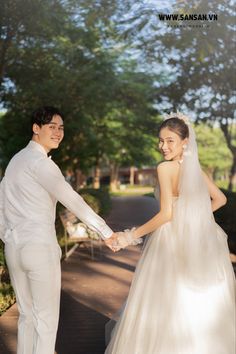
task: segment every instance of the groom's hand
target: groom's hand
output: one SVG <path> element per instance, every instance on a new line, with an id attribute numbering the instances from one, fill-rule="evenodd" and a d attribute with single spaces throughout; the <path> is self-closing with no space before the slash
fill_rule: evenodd
<path id="1" fill-rule="evenodd" d="M 109 238 L 104 240 L 105 243 L 107 247 L 108 247 L 114 252 L 118 251 L 119 249 L 118 250 L 116 246 L 115 246 L 117 243 L 117 235 L 118 234 L 114 233 Z"/>

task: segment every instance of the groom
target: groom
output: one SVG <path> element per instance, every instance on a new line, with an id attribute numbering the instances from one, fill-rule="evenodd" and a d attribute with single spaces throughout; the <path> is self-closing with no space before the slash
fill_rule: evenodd
<path id="1" fill-rule="evenodd" d="M 59 201 L 92 229 L 98 232 L 109 246 L 114 235 L 112 231 L 102 218 L 95 213 L 65 180 L 58 166 L 47 155 L 51 150 L 59 147 L 64 135 L 64 127 L 62 114 L 55 107 L 42 107 L 32 113 L 32 128 L 33 134 L 32 139 L 27 146 L 12 158 L 6 170 L 5 175 L 0 185 L 0 236 L 5 244 L 5 254 L 12 284 L 14 288 L 20 315 L 18 323 L 18 339 L 17 354 L 54 354 L 55 341 L 58 324 L 61 280 L 60 265 L 61 251 L 57 241 L 55 229 L 55 212 L 57 200 Z"/>

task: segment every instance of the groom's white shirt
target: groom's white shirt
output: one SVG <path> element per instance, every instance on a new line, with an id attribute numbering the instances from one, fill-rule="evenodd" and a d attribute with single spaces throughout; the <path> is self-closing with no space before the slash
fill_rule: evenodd
<path id="1" fill-rule="evenodd" d="M 27 146 L 13 157 L 6 170 L 5 175 L 0 185 L 0 237 L 5 243 L 12 242 L 16 244 L 37 243 L 57 243 L 55 224 L 56 204 L 58 200 L 93 230 L 97 231 L 103 239 L 109 238 L 113 232 L 108 226 L 103 219 L 94 212 L 83 199 L 66 181 L 59 168 L 48 156 L 44 148 L 39 144 L 31 140 Z"/>

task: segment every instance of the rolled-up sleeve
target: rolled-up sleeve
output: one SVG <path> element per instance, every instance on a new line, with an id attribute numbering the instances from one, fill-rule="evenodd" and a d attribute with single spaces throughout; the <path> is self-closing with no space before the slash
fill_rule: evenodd
<path id="1" fill-rule="evenodd" d="M 74 189 L 70 185 L 65 179 L 60 170 L 58 166 L 49 158 L 45 158 L 38 161 L 34 169 L 35 178 L 37 178 L 38 183 L 49 193 L 54 196 L 57 200 L 73 213 L 83 222 L 90 228 L 95 231 L 99 233 L 104 240 L 108 238 L 114 233 L 111 229 L 100 216 L 95 213 L 92 209 Z"/>
<path id="2" fill-rule="evenodd" d="M 4 210 L 4 182 L 2 179 L 2 182 L 0 184 L 0 238 L 4 243 L 4 237 L 6 226 L 5 227 Z"/>

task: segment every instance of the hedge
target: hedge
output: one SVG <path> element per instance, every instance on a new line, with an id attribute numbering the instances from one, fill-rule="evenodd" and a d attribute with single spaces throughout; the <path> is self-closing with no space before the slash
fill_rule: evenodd
<path id="1" fill-rule="evenodd" d="M 12 305 L 15 303 L 15 296 L 14 291 L 11 285 L 6 283 L 1 283 L 0 286 L 0 316 Z"/>
<path id="2" fill-rule="evenodd" d="M 103 216 L 107 214 L 111 207 L 111 200 L 110 196 L 109 191 L 107 188 L 95 189 L 90 188 L 87 188 L 79 190 L 79 193 L 95 212 Z"/>
<path id="3" fill-rule="evenodd" d="M 98 214 L 102 216 L 105 216 L 109 211 L 111 207 L 111 199 L 108 188 L 95 189 L 91 188 L 85 188 L 78 191 L 78 192 L 88 205 Z M 64 229 L 61 222 L 58 214 L 61 209 L 65 208 L 61 205 L 59 205 L 57 209 L 56 228 L 57 234 L 59 237 L 60 241 L 60 245 L 63 245 L 63 240 L 62 240 L 64 233 Z"/>

